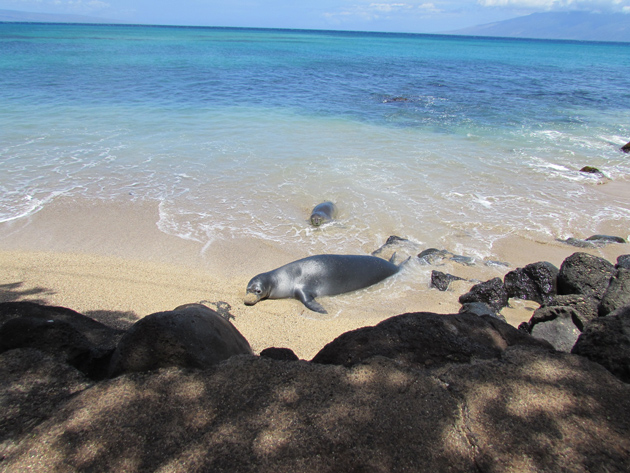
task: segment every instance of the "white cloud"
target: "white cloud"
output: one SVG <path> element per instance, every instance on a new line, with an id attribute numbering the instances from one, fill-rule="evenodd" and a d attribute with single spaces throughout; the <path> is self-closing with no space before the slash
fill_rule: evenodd
<path id="1" fill-rule="evenodd" d="M 504 7 L 521 8 L 539 11 L 564 10 L 610 11 L 628 11 L 630 8 L 630 0 L 477 0 L 480 5 L 488 7 Z"/>
<path id="2" fill-rule="evenodd" d="M 410 8 L 410 5 L 402 3 L 371 3 L 368 7 L 368 9 L 380 12 L 391 12 L 403 9 Z"/>

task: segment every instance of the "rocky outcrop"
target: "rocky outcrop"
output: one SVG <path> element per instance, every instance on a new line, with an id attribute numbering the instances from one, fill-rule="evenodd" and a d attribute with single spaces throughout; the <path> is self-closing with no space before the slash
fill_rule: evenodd
<path id="1" fill-rule="evenodd" d="M 206 370 L 165 369 L 123 375 L 74 393 L 5 455 L 1 468 L 5 471 L 102 471 L 153 472 L 228 471 L 238 473 L 273 471 L 309 473 L 326 471 L 383 472 L 427 471 L 472 472 L 487 471 L 517 471 L 626 472 L 630 446 L 630 388 L 586 358 L 523 346 L 509 346 L 497 357 L 466 363 L 452 363 L 430 370 L 377 356 L 349 368 L 299 361 L 290 363 L 256 356 L 238 356 Z"/>
<path id="2" fill-rule="evenodd" d="M 504 284 L 508 297 L 534 301 L 543 304 L 548 302 L 557 292 L 557 279 L 559 271 L 554 265 L 548 262 L 539 262 L 530 264 L 522 268 L 518 268 L 508 273 L 504 277 Z"/>
<path id="3" fill-rule="evenodd" d="M 110 327 L 72 310 L 63 307 L 45 306 L 29 302 L 0 303 L 0 353 L 17 348 L 34 348 L 53 356 L 80 370 L 92 379 L 101 379 L 105 377 L 111 356 L 124 331 Z"/>
<path id="4" fill-rule="evenodd" d="M 628 153 L 630 153 L 630 142 L 621 147 L 621 151 Z"/>
<path id="5" fill-rule="evenodd" d="M 630 306 L 630 269 L 618 268 L 614 274 L 605 293 L 604 294 L 598 309 L 599 316 L 605 316 L 612 312 L 625 306 Z"/>
<path id="6" fill-rule="evenodd" d="M 588 323 L 571 352 L 583 356 L 602 365 L 621 380 L 630 383 L 630 306 L 626 306 L 604 317 L 597 318 Z"/>
<path id="7" fill-rule="evenodd" d="M 298 356 L 291 349 L 287 348 L 270 347 L 261 351 L 260 354 L 261 357 L 265 357 L 277 360 L 288 361 L 295 361 L 299 360 Z"/>
<path id="8" fill-rule="evenodd" d="M 577 311 L 571 307 L 563 306 L 548 306 L 536 310 L 530 321 L 530 331 L 531 335 L 539 339 L 546 340 L 558 351 L 570 352 L 575 343 L 580 335 L 580 331 L 577 327 L 574 321 L 578 316 Z"/>
<path id="9" fill-rule="evenodd" d="M 601 300 L 615 271 L 614 266 L 605 259 L 585 253 L 579 252 L 570 256 L 563 261 L 558 276 L 558 294 L 581 294 L 599 300 Z"/>
<path id="10" fill-rule="evenodd" d="M 109 372 L 110 377 L 124 373 L 145 371 L 172 366 L 204 369 L 239 354 L 253 354 L 249 344 L 232 324 L 216 312 L 201 304 L 189 304 L 170 311 L 152 314 L 141 319 L 129 329 L 121 339 L 112 357 Z"/>
<path id="11" fill-rule="evenodd" d="M 532 325 L 541 321 L 549 320 L 554 317 L 550 317 L 543 315 L 547 307 L 566 307 L 574 310 L 572 317 L 574 323 L 578 330 L 582 331 L 587 323 L 598 316 L 598 305 L 597 301 L 583 295 L 575 294 L 569 295 L 559 295 L 554 297 L 534 313 L 530 322 Z"/>
<path id="12" fill-rule="evenodd" d="M 486 359 L 499 358 L 501 354 L 509 345 L 531 345 L 541 348 L 552 348 L 546 342 L 540 341 L 526 335 L 507 324 L 491 317 L 466 314 L 441 315 L 430 313 L 410 313 L 389 318 L 374 326 L 362 328 L 345 333 L 325 346 L 311 361 L 315 363 L 342 365 L 348 367 L 362 362 L 374 356 L 386 357 L 401 363 L 411 363 L 429 367 L 443 366 L 448 363 L 468 363 L 475 359 Z"/>
<path id="13" fill-rule="evenodd" d="M 450 315 L 415 313 L 393 317 L 375 325 L 344 334 L 321 350 L 312 362 L 299 361 L 289 349 L 269 348 L 259 357 L 249 354 L 232 356 L 220 362 L 195 368 L 144 366 L 148 371 L 126 373 L 109 380 L 93 382 L 63 361 L 34 349 L 11 349 L 0 355 L 0 382 L 3 388 L 0 416 L 0 468 L 4 471 L 229 471 L 233 472 L 408 471 L 562 471 L 569 464 L 571 471 L 627 472 L 627 458 L 630 453 L 630 388 L 599 365 L 583 357 L 555 352 L 549 345 L 492 317 L 466 313 Z M 184 340 L 214 331 L 215 336 L 233 340 L 235 333 L 218 328 L 230 323 L 204 306 L 192 305 L 147 317 L 152 328 L 136 339 L 147 355 L 159 357 L 168 343 L 179 361 Z M 127 335 L 141 333 L 139 321 L 120 341 L 119 349 Z"/>
<path id="14" fill-rule="evenodd" d="M 485 282 L 474 285 L 469 292 L 460 296 L 459 301 L 462 304 L 476 302 L 481 302 L 486 304 L 498 313 L 499 311 L 508 305 L 508 294 L 502 280 L 497 277 Z"/>
<path id="15" fill-rule="evenodd" d="M 0 357 L 0 470 L 3 466 L 1 460 L 14 450 L 22 437 L 26 436 L 38 425 L 53 415 L 64 402 L 74 395 L 88 388 L 93 384 L 80 372 L 59 359 L 34 348 L 20 348 L 3 352 Z"/>

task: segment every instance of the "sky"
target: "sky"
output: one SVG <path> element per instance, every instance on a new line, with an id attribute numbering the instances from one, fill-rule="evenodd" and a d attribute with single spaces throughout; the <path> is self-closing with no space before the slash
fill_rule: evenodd
<path id="1" fill-rule="evenodd" d="M 0 9 L 44 13 L 84 15 L 111 20 L 142 24 L 282 28 L 431 33 L 452 31 L 462 28 L 504 20 L 537 12 L 560 11 L 584 11 L 604 13 L 617 12 L 626 13 L 630 22 L 630 0 L 279 0 L 0 0 Z"/>

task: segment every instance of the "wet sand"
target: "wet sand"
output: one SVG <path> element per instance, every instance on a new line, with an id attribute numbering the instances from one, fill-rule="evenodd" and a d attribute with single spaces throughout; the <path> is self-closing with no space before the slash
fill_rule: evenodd
<path id="1" fill-rule="evenodd" d="M 376 286 L 349 294 L 318 299 L 330 314 L 324 315 L 311 312 L 296 300 L 269 300 L 250 307 L 243 305 L 246 283 L 255 275 L 309 255 L 262 240 L 240 239 L 216 241 L 209 245 L 168 235 L 158 229 L 156 223 L 159 219 L 157 202 L 116 201 L 94 203 L 63 197 L 32 216 L 0 224 L 0 301 L 28 300 L 67 307 L 109 324 L 125 327 L 148 314 L 172 309 L 185 303 L 202 302 L 214 307 L 218 302 L 229 303 L 232 322 L 248 340 L 256 353 L 271 346 L 291 348 L 301 359 L 310 359 L 326 344 L 344 332 L 375 323 L 397 314 L 420 311 L 451 313 L 459 311 L 458 297 L 478 281 L 501 277 L 510 270 L 538 261 L 548 261 L 559 267 L 565 258 L 577 251 L 585 251 L 605 258 L 614 263 L 619 255 L 630 253 L 628 244 L 611 244 L 599 249 L 580 249 L 552 240 L 538 241 L 507 235 L 492 247 L 493 259 L 508 262 L 509 266 L 486 266 L 481 263 L 471 266 L 445 261 L 438 266 L 422 266 L 414 262 L 397 275 Z M 516 326 L 530 317 L 537 304 L 525 301 L 511 300 L 511 306 L 502 312 L 508 322 Z M 468 279 L 454 282 L 446 293 L 428 287 L 432 268 Z M 619 234 L 620 221 L 601 228 L 601 233 Z M 610 185 L 604 190 L 614 196 L 616 192 L 628 193 L 628 183 L 622 183 L 617 191 Z"/>

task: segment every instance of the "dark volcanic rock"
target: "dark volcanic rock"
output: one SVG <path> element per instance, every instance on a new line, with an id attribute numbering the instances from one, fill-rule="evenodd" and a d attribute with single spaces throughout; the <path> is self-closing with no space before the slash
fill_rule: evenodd
<path id="1" fill-rule="evenodd" d="M 86 373 L 89 372 L 95 350 L 91 343 L 77 330 L 70 324 L 66 322 L 30 317 L 18 317 L 10 320 L 0 327 L 0 353 L 17 348 L 34 348 L 53 356 L 65 362 Z"/>
<path id="2" fill-rule="evenodd" d="M 465 400 L 465 414 L 472 444 L 480 451 L 476 459 L 477 472 L 579 472 L 583 473 L 615 471 L 627 472 L 630 439 L 624 437 L 630 418 L 620 407 L 615 405 L 621 383 L 613 383 L 613 378 L 584 359 L 563 353 L 529 349 L 525 347 L 510 347 L 504 353 L 500 362 L 490 361 L 468 365 L 451 365 L 441 379 L 448 384 L 455 396 Z M 610 411 L 617 411 L 624 418 L 614 420 L 615 427 L 607 427 Z M 601 426 L 604 430 L 602 438 L 596 433 Z M 622 399 L 623 405 L 630 405 L 630 399 Z M 621 442 L 616 446 L 607 442 Z M 558 451 L 566 451 L 566 457 Z"/>
<path id="3" fill-rule="evenodd" d="M 625 239 L 621 237 L 615 236 L 596 234 L 598 235 L 593 235 L 587 238 L 586 241 L 593 241 L 611 243 L 627 243 Z"/>
<path id="4" fill-rule="evenodd" d="M 519 344 L 550 348 L 549 344 L 539 341 L 501 321 L 488 316 L 480 317 L 469 314 L 442 315 L 431 313 L 410 313 L 389 318 L 375 326 L 362 328 L 343 334 L 323 348 L 311 361 L 318 363 L 350 366 L 363 362 L 372 356 L 381 356 L 401 362 L 417 364 L 428 367 L 440 366 L 449 363 L 467 363 L 473 358 L 487 359 L 499 357 L 501 353 L 507 346 Z"/>
<path id="5" fill-rule="evenodd" d="M 580 330 L 576 326 L 574 322 L 578 315 L 575 309 L 565 306 L 553 306 L 549 307 L 542 307 L 536 310 L 529 322 L 530 332 L 533 337 L 548 341 L 557 351 L 570 352 L 580 334 Z"/>
<path id="6" fill-rule="evenodd" d="M 504 278 L 504 285 L 509 298 L 513 297 L 521 299 L 534 301 L 543 304 L 547 303 L 557 292 L 557 278 L 559 271 L 554 265 L 548 262 L 539 262 L 527 265 L 523 268 L 519 268 L 506 274 Z"/>
<path id="7" fill-rule="evenodd" d="M 477 316 L 488 316 L 497 318 L 502 321 L 506 323 L 505 317 L 499 313 L 495 312 L 489 305 L 481 302 L 474 302 L 470 303 L 466 303 L 461 306 L 459 313 L 461 314 L 465 313 Z"/>
<path id="8" fill-rule="evenodd" d="M 571 237 L 564 240 L 558 238 L 557 241 L 562 242 L 575 247 L 580 248 L 600 248 L 606 244 L 603 242 L 592 241 L 588 241 Z"/>
<path id="9" fill-rule="evenodd" d="M 620 255 L 617 259 L 617 263 L 614 267 L 618 269 L 621 268 L 630 269 L 630 255 Z"/>
<path id="10" fill-rule="evenodd" d="M 435 288 L 441 291 L 446 291 L 452 281 L 459 280 L 464 280 L 464 278 L 459 277 L 449 274 L 444 273 L 439 271 L 433 270 L 431 276 L 430 287 Z"/>
<path id="11" fill-rule="evenodd" d="M 584 295 L 574 294 L 568 295 L 558 295 L 553 297 L 544 307 L 563 306 L 569 307 L 575 310 L 573 321 L 577 328 L 582 331 L 587 323 L 598 316 L 598 302 Z"/>
<path id="12" fill-rule="evenodd" d="M 299 360 L 298 356 L 289 348 L 281 348 L 271 347 L 265 349 L 260 352 L 260 356 L 269 358 L 277 360 L 290 361 L 295 361 Z"/>
<path id="13" fill-rule="evenodd" d="M 623 151 L 627 153 L 630 153 L 630 142 L 620 148 Z"/>
<path id="14" fill-rule="evenodd" d="M 219 314 L 205 306 L 198 304 L 188 304 L 171 311 L 156 313 L 145 317 L 132 326 L 121 339 L 112 357 L 109 374 L 115 376 L 130 372 L 146 371 L 169 366 L 177 366 L 187 368 L 206 368 L 239 354 L 252 354 L 249 344 L 233 325 Z"/>
<path id="15" fill-rule="evenodd" d="M 600 248 L 608 244 L 613 243 L 627 243 L 625 239 L 621 237 L 606 235 L 601 235 L 593 235 L 585 239 L 578 239 L 572 237 L 565 240 L 559 239 L 557 240 L 568 244 L 572 246 L 583 248 Z"/>
<path id="16" fill-rule="evenodd" d="M 499 357 L 432 370 L 417 369 L 381 357 L 351 368 L 303 362 L 288 363 L 261 357 L 240 356 L 207 370 L 166 369 L 120 376 L 78 393 L 29 435 L 1 462 L 3 471 L 123 471 L 130 473 L 165 471 L 180 473 L 195 471 L 247 473 L 262 472 L 305 473 L 336 472 L 438 472 L 461 473 L 498 472 L 589 472 L 627 473 L 630 448 L 630 387 L 585 358 L 555 352 L 509 346 Z"/>
<path id="17" fill-rule="evenodd" d="M 598 312 L 599 316 L 605 316 L 614 311 L 622 307 L 630 305 L 630 269 L 618 268 L 609 285 L 599 305 Z"/>
<path id="18" fill-rule="evenodd" d="M 107 326 L 91 318 L 70 309 L 61 307 L 41 305 L 36 303 L 24 301 L 12 302 L 0 303 L 0 325 L 14 318 L 23 317 L 35 318 L 43 320 L 51 320 L 68 323 L 75 329 L 85 336 L 89 342 L 103 352 L 110 351 L 115 348 L 124 331 Z"/>
<path id="19" fill-rule="evenodd" d="M 460 296 L 459 301 L 462 304 L 474 302 L 482 302 L 487 304 L 497 312 L 508 305 L 508 295 L 504 285 L 500 278 L 497 277 L 485 282 L 477 284 L 471 288 L 469 292 Z"/>
<path id="20" fill-rule="evenodd" d="M 564 260 L 561 266 L 558 277 L 558 294 L 582 294 L 600 300 L 603 296 L 615 271 L 614 266 L 605 259 L 585 253 L 579 252 L 570 256 Z"/>
<path id="21" fill-rule="evenodd" d="M 10 350 L 0 355 L 0 459 L 9 454 L 16 446 L 21 438 L 37 425 L 58 411 L 58 406 L 76 393 L 88 388 L 91 384 L 85 376 L 74 368 L 36 349 L 25 348 Z"/>
<path id="22" fill-rule="evenodd" d="M 592 361 L 599 363 L 624 382 L 630 383 L 630 307 L 626 306 L 604 317 L 600 317 L 588 323 L 573 348 L 572 353 L 586 357 Z"/>

